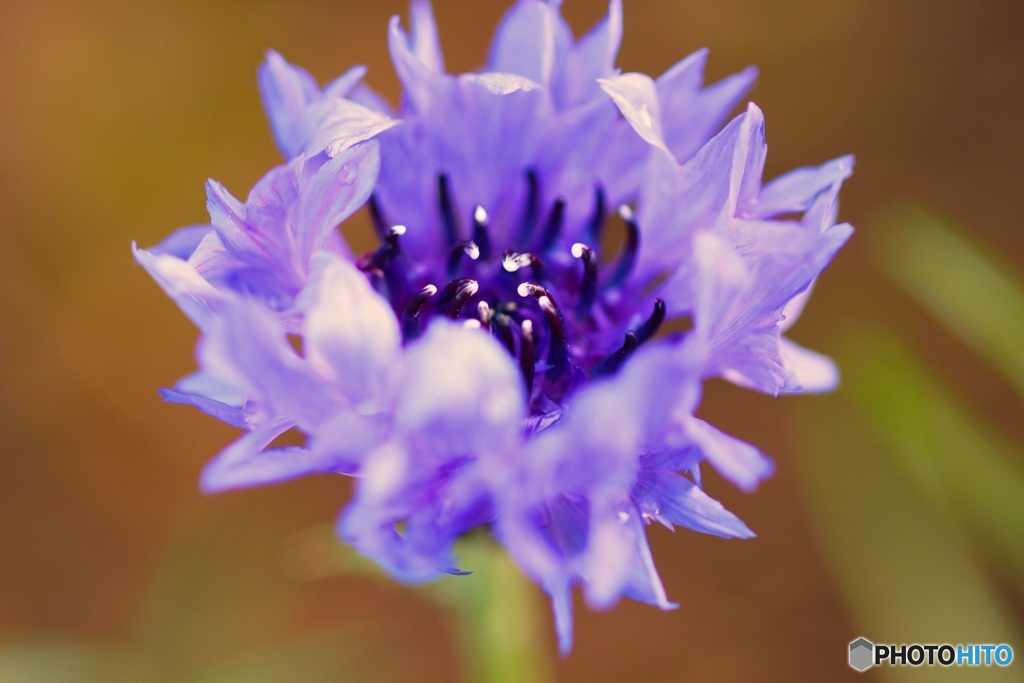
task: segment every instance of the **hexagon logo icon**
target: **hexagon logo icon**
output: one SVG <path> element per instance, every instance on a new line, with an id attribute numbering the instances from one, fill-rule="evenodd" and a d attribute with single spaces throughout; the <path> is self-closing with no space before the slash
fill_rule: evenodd
<path id="1" fill-rule="evenodd" d="M 858 671 L 862 672 L 874 665 L 873 656 L 874 644 L 862 637 L 861 637 L 849 643 L 849 665 Z"/>

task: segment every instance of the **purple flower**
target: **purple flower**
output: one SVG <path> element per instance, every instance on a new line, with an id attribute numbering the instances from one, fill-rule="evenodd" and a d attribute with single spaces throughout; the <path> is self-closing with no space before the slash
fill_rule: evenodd
<path id="1" fill-rule="evenodd" d="M 430 6 L 414 1 L 410 35 L 393 18 L 387 38 L 404 93 L 397 112 L 361 83 L 362 68 L 353 69 L 321 91 L 310 75 L 271 52 L 258 77 L 263 98 L 285 164 L 267 173 L 242 204 L 213 180 L 208 185 L 210 225 L 187 227 L 137 258 L 201 330 L 198 371 L 162 393 L 168 401 L 189 404 L 245 431 L 202 472 L 201 487 L 210 492 L 275 482 L 313 473 L 356 475 L 356 494 L 339 521 L 339 535 L 402 580 L 415 581 L 464 570 L 452 552 L 459 536 L 485 527 L 553 599 L 562 651 L 571 647 L 571 590 L 580 584 L 589 605 L 605 609 L 622 595 L 670 609 L 645 537 L 650 521 L 725 537 L 748 538 L 753 532 L 703 490 L 699 467 L 704 462 L 747 491 L 773 471 L 762 453 L 695 417 L 704 378 L 718 377 L 771 394 L 829 390 L 838 379 L 832 362 L 785 339 L 815 280 L 853 230 L 835 223 L 837 193 L 853 167 L 848 156 L 762 184 L 765 149 L 763 115 L 754 105 L 722 127 L 756 76 L 752 68 L 706 88 L 701 77 L 707 52 L 694 53 L 656 80 L 613 67 L 621 33 L 621 3 L 612 0 L 606 20 L 576 41 L 553 2 L 520 0 L 502 20 L 483 73 L 446 74 Z M 381 246 L 369 254 L 354 256 L 335 227 L 367 203 Z M 305 435 L 303 447 L 272 446 L 289 429 Z M 616 249 L 605 232 L 617 224 L 625 235 Z M 658 336 L 659 328 L 672 321 L 679 332 Z"/>

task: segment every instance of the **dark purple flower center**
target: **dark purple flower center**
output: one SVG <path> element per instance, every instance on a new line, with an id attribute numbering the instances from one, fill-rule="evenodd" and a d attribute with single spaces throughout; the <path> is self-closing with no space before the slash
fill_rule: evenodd
<path id="1" fill-rule="evenodd" d="M 614 260 L 600 261 L 601 242 L 608 222 L 605 194 L 599 186 L 595 188 L 593 207 L 580 241 L 567 246 L 562 234 L 566 215 L 566 200 L 556 199 L 546 212 L 541 210 L 539 180 L 533 171 L 526 171 L 527 191 L 520 222 L 514 232 L 517 249 L 495 250 L 485 207 L 475 206 L 465 229 L 458 219 L 447 175 L 437 176 L 437 209 L 447 246 L 447 257 L 435 263 L 410 263 L 400 246 L 406 227 L 389 224 L 374 197 L 368 207 L 382 246 L 358 262 L 378 292 L 388 299 L 400 320 L 405 341 L 417 338 L 433 315 L 463 321 L 489 331 L 519 364 L 529 399 L 531 416 L 538 419 L 558 413 L 562 403 L 585 380 L 615 373 L 638 347 L 653 336 L 665 318 L 666 306 L 660 298 L 646 314 L 638 310 L 637 292 L 626 285 L 635 266 L 640 233 L 630 207 L 624 205 L 618 210 L 626 229 L 623 244 Z"/>

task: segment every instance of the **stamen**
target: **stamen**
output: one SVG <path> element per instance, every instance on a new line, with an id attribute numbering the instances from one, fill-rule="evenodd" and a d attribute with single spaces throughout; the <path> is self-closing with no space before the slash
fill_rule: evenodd
<path id="1" fill-rule="evenodd" d="M 577 242 L 571 247 L 571 252 L 574 257 L 583 261 L 584 269 L 579 297 L 576 310 L 579 317 L 584 318 L 588 317 L 596 297 L 598 280 L 597 253 L 585 244 Z"/>
<path id="2" fill-rule="evenodd" d="M 526 200 L 520 226 L 518 243 L 523 244 L 528 244 L 531 239 L 534 227 L 538 219 L 540 195 L 538 175 L 534 169 L 527 169 L 525 174 L 527 185 Z"/>
<path id="3" fill-rule="evenodd" d="M 587 233 L 590 243 L 595 245 L 595 249 L 599 247 L 606 220 L 605 193 L 603 187 L 599 184 L 595 185 L 594 205 L 592 214 L 588 222 Z"/>
<path id="4" fill-rule="evenodd" d="M 471 260 L 476 261 L 480 255 L 480 250 L 475 242 L 468 240 L 457 243 L 452 249 L 447 262 L 447 270 L 449 278 L 453 279 L 459 276 L 459 271 L 463 256 L 468 256 Z"/>
<path id="5" fill-rule="evenodd" d="M 542 261 L 536 254 L 530 253 L 519 253 L 511 251 L 507 251 L 503 253 L 502 265 L 504 270 L 509 273 L 514 273 L 524 267 L 529 266 L 532 268 L 534 278 L 539 281 L 547 281 L 546 273 Z"/>
<path id="6" fill-rule="evenodd" d="M 560 198 L 556 200 L 551 212 L 545 225 L 541 241 L 539 245 L 538 252 L 543 253 L 549 251 L 555 244 L 560 236 L 563 225 L 566 203 L 564 198 Z"/>
<path id="7" fill-rule="evenodd" d="M 497 329 L 498 336 L 510 355 L 514 358 L 516 355 L 514 337 L 511 328 L 510 319 L 505 313 L 496 312 L 493 318 L 494 326 L 492 329 Z"/>
<path id="8" fill-rule="evenodd" d="M 387 223 L 380 208 L 376 195 L 372 194 L 368 201 L 368 206 L 373 227 L 376 235 L 381 242 L 385 241 L 387 235 L 388 229 Z"/>
<path id="9" fill-rule="evenodd" d="M 465 302 L 477 292 L 479 288 L 477 281 L 467 278 L 461 278 L 450 281 L 443 291 L 439 303 L 439 307 L 443 308 L 445 315 L 453 319 L 457 318 Z"/>
<path id="10" fill-rule="evenodd" d="M 396 253 L 399 251 L 399 242 L 398 238 L 406 234 L 407 230 L 406 225 L 397 224 L 390 227 L 387 232 L 385 239 L 386 244 Z"/>
<path id="11" fill-rule="evenodd" d="M 459 241 L 458 226 L 456 215 L 450 189 L 449 179 L 447 175 L 443 173 L 438 176 L 438 204 L 440 209 L 442 221 L 448 244 L 454 244 Z"/>
<path id="12" fill-rule="evenodd" d="M 596 378 L 614 374 L 619 369 L 638 347 L 640 343 L 635 332 L 631 330 L 626 333 L 623 345 L 617 350 L 604 359 L 594 367 L 591 373 L 591 377 Z"/>
<path id="13" fill-rule="evenodd" d="M 551 333 L 551 337 L 548 352 L 548 362 L 552 367 L 552 377 L 558 377 L 569 365 L 570 352 L 563 318 L 553 298 L 545 288 L 529 282 L 524 282 L 519 285 L 517 289 L 518 294 L 523 297 L 534 296 L 542 310 Z"/>
<path id="14" fill-rule="evenodd" d="M 384 243 L 373 252 L 360 258 L 356 264 L 359 269 L 371 275 L 374 283 L 375 288 L 379 288 L 382 278 L 385 287 L 387 296 L 396 312 L 400 309 L 400 302 L 404 301 L 408 295 L 408 284 L 404 259 L 400 247 L 399 238 L 406 233 L 406 227 L 402 225 L 396 225 L 388 228 L 383 239 Z"/>
<path id="15" fill-rule="evenodd" d="M 620 252 L 619 260 L 613 273 L 607 284 L 608 288 L 618 288 L 622 286 L 632 271 L 637 257 L 639 242 L 639 229 L 632 209 L 627 205 L 621 205 L 618 211 L 620 216 L 625 223 L 627 231 L 625 243 Z"/>
<path id="16" fill-rule="evenodd" d="M 509 250 L 503 253 L 502 264 L 504 270 L 509 273 L 515 273 L 521 268 L 532 264 L 534 259 L 533 255 L 528 253 L 524 254 L 519 253 Z"/>
<path id="17" fill-rule="evenodd" d="M 437 287 L 430 283 L 419 292 L 412 296 L 404 308 L 401 319 L 403 336 L 406 340 L 411 340 L 417 337 L 420 331 L 418 316 L 420 310 L 426 301 L 437 293 Z"/>
<path id="18" fill-rule="evenodd" d="M 663 299 L 657 297 L 655 301 L 653 314 L 635 330 L 639 345 L 642 344 L 654 336 L 660 326 L 665 321 L 667 307 Z"/>
<path id="19" fill-rule="evenodd" d="M 473 215 L 473 240 L 479 247 L 479 254 L 485 260 L 490 258 L 491 244 L 488 229 L 489 218 L 487 212 L 481 205 L 477 205 L 474 210 Z"/>
<path id="20" fill-rule="evenodd" d="M 527 319 L 521 323 L 520 349 L 519 360 L 521 373 L 523 377 L 526 388 L 527 403 L 529 403 L 533 390 L 535 376 L 536 362 L 535 342 L 533 336 L 533 324 L 531 320 Z"/>
<path id="21" fill-rule="evenodd" d="M 490 329 L 490 325 L 492 317 L 492 311 L 489 305 L 486 301 L 479 301 L 477 307 L 477 316 L 481 323 L 486 329 Z"/>

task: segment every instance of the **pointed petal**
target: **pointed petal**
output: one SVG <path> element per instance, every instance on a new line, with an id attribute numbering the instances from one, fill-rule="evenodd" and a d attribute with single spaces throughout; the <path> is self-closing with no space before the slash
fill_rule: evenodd
<path id="1" fill-rule="evenodd" d="M 218 235 L 225 246 L 235 252 L 244 252 L 251 249 L 251 239 L 248 234 L 252 229 L 246 222 L 246 208 L 244 204 L 231 195 L 229 191 L 217 181 L 210 179 L 206 183 L 207 197 L 207 209 L 211 218 L 211 223 L 215 226 Z M 269 185 L 271 178 L 279 177 L 280 173 L 276 168 L 266 175 L 254 189 L 254 193 L 258 193 L 256 188 Z"/>
<path id="2" fill-rule="evenodd" d="M 554 76 L 554 70 L 571 43 L 571 33 L 561 17 L 556 3 L 543 2 L 539 0 L 520 0 L 506 14 L 498 28 L 491 48 L 488 71 L 503 72 L 520 75 L 543 85 L 549 84 Z"/>
<path id="3" fill-rule="evenodd" d="M 214 229 L 208 224 L 183 227 L 174 232 L 158 245 L 149 249 L 149 253 L 157 255 L 167 254 L 187 261 L 206 235 Z"/>
<path id="4" fill-rule="evenodd" d="M 711 137 L 749 89 L 757 77 L 757 70 L 752 67 L 726 78 L 708 88 L 703 87 L 703 74 L 709 51 L 703 49 L 687 57 L 657 79 L 657 93 L 665 123 L 665 140 L 676 159 L 684 163 Z"/>
<path id="5" fill-rule="evenodd" d="M 597 79 L 613 76 L 615 61 L 622 39 L 622 7 L 621 0 L 610 0 L 607 16 L 574 46 L 572 46 L 565 58 L 563 68 L 557 79 L 556 88 L 559 107 L 564 110 L 583 104 L 596 91 Z"/>
<path id="6" fill-rule="evenodd" d="M 304 112 L 309 103 L 320 96 L 319 88 L 310 74 L 303 69 L 291 65 L 279 54 L 271 50 L 267 52 L 266 62 L 260 66 L 258 73 L 259 86 L 265 110 L 270 121 L 275 140 L 286 159 L 292 158 L 301 152 L 305 134 L 302 124 Z"/>
<path id="7" fill-rule="evenodd" d="M 263 427 L 246 433 L 213 459 L 203 470 L 200 480 L 200 489 L 207 494 L 245 487 L 277 483 L 313 473 L 323 473 L 332 471 L 333 463 L 312 458 L 306 448 L 292 447 L 264 450 L 268 444 L 292 426 L 288 422 Z"/>
<path id="8" fill-rule="evenodd" d="M 832 391 L 839 385 L 839 372 L 834 362 L 825 356 L 804 348 L 783 337 L 780 341 L 780 348 L 784 365 L 784 369 L 788 376 L 785 391 L 789 393 L 816 393 Z"/>
<path id="9" fill-rule="evenodd" d="M 299 200 L 301 217 L 297 225 L 297 251 L 304 264 L 308 263 L 314 252 L 325 244 L 337 226 L 349 217 L 367 201 L 376 182 L 380 164 L 379 147 L 375 141 L 370 141 L 344 151 L 322 165 L 302 187 Z"/>
<path id="10" fill-rule="evenodd" d="M 215 311 L 219 310 L 230 301 L 230 295 L 217 289 L 206 280 L 187 262 L 169 254 L 154 254 L 138 248 L 133 241 L 132 250 L 136 260 L 190 319 L 199 327 L 203 327 Z"/>
<path id="11" fill-rule="evenodd" d="M 664 140 L 660 107 L 654 81 L 648 76 L 638 73 L 627 73 L 610 78 L 599 79 L 602 89 L 611 97 L 622 114 L 638 135 L 651 145 L 664 150 L 670 154 Z"/>
<path id="12" fill-rule="evenodd" d="M 696 418 L 691 418 L 686 423 L 684 429 L 687 435 L 702 451 L 707 460 L 716 468 L 721 475 L 742 489 L 750 492 L 765 478 L 773 472 L 774 467 L 771 461 L 752 446 L 723 433 L 704 421 Z"/>
<path id="13" fill-rule="evenodd" d="M 728 233 L 737 209 L 748 195 L 756 196 L 765 155 L 763 120 L 760 110 L 751 105 L 745 113 L 737 117 L 683 165 L 677 165 L 671 155 L 660 148 L 650 155 L 637 218 L 642 231 L 637 271 L 654 276 L 688 261 L 691 236 L 699 229 L 713 229 L 717 232 Z"/>
<path id="14" fill-rule="evenodd" d="M 339 98 L 325 99 L 310 105 L 304 116 L 304 127 L 308 134 L 303 140 L 303 151 L 310 156 L 325 151 L 329 157 L 335 157 L 397 125 L 400 121 L 348 99 Z"/>
<path id="15" fill-rule="evenodd" d="M 244 405 L 246 397 L 235 388 L 199 370 L 182 378 L 176 383 L 174 390 L 183 393 L 204 397 L 232 406 L 240 407 Z"/>
<path id="16" fill-rule="evenodd" d="M 365 76 L 367 71 L 367 67 L 360 65 L 352 67 L 346 72 L 328 84 L 323 90 L 322 96 L 329 99 L 345 97 L 356 87 Z"/>
<path id="17" fill-rule="evenodd" d="M 755 536 L 744 523 L 688 479 L 674 472 L 665 470 L 648 470 L 641 473 L 634 495 L 642 511 L 658 521 L 721 537 L 750 538 Z"/>
<path id="18" fill-rule="evenodd" d="M 314 432 L 316 427 L 339 410 L 339 398 L 335 393 L 288 344 L 280 322 L 274 315 L 254 302 L 243 300 L 229 307 L 208 325 L 199 344 L 198 356 L 202 370 L 216 379 L 237 389 L 249 399 L 257 401 L 273 414 L 296 424 L 308 433 Z"/>
<path id="19" fill-rule="evenodd" d="M 552 600 L 555 622 L 560 654 L 566 656 L 571 652 L 573 641 L 573 611 L 571 590 L 568 585 L 563 585 L 548 590 Z"/>
<path id="20" fill-rule="evenodd" d="M 403 86 L 403 92 L 412 108 L 418 111 L 428 111 L 433 94 L 441 84 L 451 78 L 435 71 L 421 61 L 411 48 L 408 37 L 401 28 L 399 17 L 393 16 L 389 25 L 388 42 L 391 58 L 396 72 Z"/>
<path id="21" fill-rule="evenodd" d="M 428 68 L 439 73 L 444 71 L 444 61 L 442 55 L 432 8 L 429 0 L 414 0 L 410 7 L 413 54 Z"/>
<path id="22" fill-rule="evenodd" d="M 247 424 L 242 410 L 238 407 L 229 405 L 206 397 L 164 388 L 159 390 L 159 394 L 167 402 L 194 406 L 201 411 L 232 426 L 239 428 L 246 428 Z"/>
<path id="23" fill-rule="evenodd" d="M 664 587 L 656 569 L 647 539 L 644 527 L 641 523 L 638 515 L 633 514 L 625 524 L 631 538 L 627 546 L 628 570 L 622 581 L 619 591 L 622 596 L 656 606 L 664 610 L 676 609 L 678 605 L 668 600 Z"/>
<path id="24" fill-rule="evenodd" d="M 823 191 L 846 179 L 852 174 L 854 161 L 852 156 L 844 156 L 817 167 L 806 167 L 792 171 L 766 185 L 761 191 L 759 196 L 747 207 L 746 212 L 753 217 L 768 218 L 779 214 L 799 212 L 808 209 L 815 198 Z"/>

